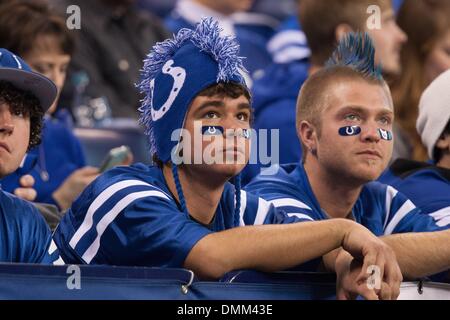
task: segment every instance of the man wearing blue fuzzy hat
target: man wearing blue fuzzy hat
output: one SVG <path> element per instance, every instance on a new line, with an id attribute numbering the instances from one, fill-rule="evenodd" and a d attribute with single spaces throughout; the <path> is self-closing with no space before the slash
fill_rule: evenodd
<path id="1" fill-rule="evenodd" d="M 57 94 L 57 89 L 53 82 L 38 73 L 32 72 L 29 66 L 19 57 L 5 49 L 0 49 L 0 179 L 16 170 L 23 161 L 26 151 L 40 143 L 40 138 L 43 116 L 45 112 L 52 104 Z M 52 241 L 50 230 L 41 215 L 33 205 L 0 189 L 0 262 L 50 263 L 58 259 L 56 247 Z"/>
<path id="2" fill-rule="evenodd" d="M 221 37 L 217 23 L 206 18 L 194 30 L 183 29 L 173 38 L 156 45 L 145 62 L 140 87 L 145 96 L 141 109 L 141 120 L 149 137 L 155 166 L 134 165 L 130 167 L 116 167 L 96 179 L 82 194 L 63 218 L 53 237 L 65 263 L 101 264 L 187 268 L 193 270 L 200 278 L 215 279 L 234 269 L 255 269 L 272 271 L 290 268 L 341 246 L 357 257 L 363 257 L 365 267 L 377 263 L 387 274 L 397 275 L 398 267 L 390 249 L 364 229 L 351 221 L 340 220 L 311 223 L 292 223 L 298 221 L 297 215 L 286 215 L 265 201 L 241 190 L 239 184 L 239 173 L 248 161 L 251 113 L 249 92 L 242 76 L 242 60 L 237 56 L 238 46 L 232 38 Z M 344 280 L 343 286 L 354 287 L 357 280 L 364 282 L 368 275 L 363 270 L 354 279 L 340 274 Z M 375 291 L 363 286 L 354 290 L 368 298 L 377 298 Z M 191 140 L 201 136 L 201 141 Z"/>

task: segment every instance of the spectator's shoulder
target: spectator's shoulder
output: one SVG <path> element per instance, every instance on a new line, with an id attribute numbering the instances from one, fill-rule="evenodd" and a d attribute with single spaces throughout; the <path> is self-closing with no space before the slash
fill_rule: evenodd
<path id="1" fill-rule="evenodd" d="M 29 202 L 19 198 L 14 195 L 2 190 L 0 192 L 0 202 L 1 214 L 6 222 L 11 224 L 20 226 L 22 230 L 26 226 L 32 226 L 40 228 L 47 228 L 46 224 L 36 207 Z"/>

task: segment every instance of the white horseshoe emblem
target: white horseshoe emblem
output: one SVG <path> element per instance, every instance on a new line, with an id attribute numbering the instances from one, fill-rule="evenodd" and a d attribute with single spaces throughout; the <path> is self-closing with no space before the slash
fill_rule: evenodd
<path id="1" fill-rule="evenodd" d="M 208 133 L 211 135 L 215 135 L 216 133 L 216 128 L 214 127 L 208 127 Z"/>
<path id="2" fill-rule="evenodd" d="M 163 65 L 162 72 L 171 76 L 174 80 L 174 82 L 170 94 L 168 98 L 159 110 L 155 110 L 153 107 L 153 100 L 152 102 L 151 111 L 152 121 L 156 121 L 162 118 L 171 108 L 174 101 L 180 92 L 185 80 L 186 76 L 186 72 L 184 68 L 180 67 L 172 67 L 174 60 L 169 60 Z M 150 88 L 153 97 L 154 89 L 154 78 L 150 83 Z"/>
<path id="3" fill-rule="evenodd" d="M 354 135 L 355 131 L 353 127 L 347 127 L 346 130 L 346 134 L 349 135 Z M 350 132 L 349 130 L 350 128 Z"/>

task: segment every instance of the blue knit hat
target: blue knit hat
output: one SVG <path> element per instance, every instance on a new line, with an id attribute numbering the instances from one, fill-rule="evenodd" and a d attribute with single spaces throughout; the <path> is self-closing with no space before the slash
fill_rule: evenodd
<path id="1" fill-rule="evenodd" d="M 171 154 L 180 141 L 171 141 L 172 131 L 183 128 L 185 119 L 189 106 L 198 93 L 213 84 L 223 82 L 234 82 L 246 86 L 243 73 L 247 72 L 243 65 L 242 58 L 238 56 L 239 46 L 233 37 L 221 36 L 218 23 L 211 18 L 206 18 L 196 25 L 194 30 L 183 28 L 172 39 L 168 39 L 155 45 L 145 61 L 142 73 L 142 80 L 138 87 L 145 96 L 139 111 L 141 115 L 140 122 L 144 125 L 146 134 L 149 138 L 151 155 L 155 154 L 164 164 L 171 159 Z M 174 178 L 182 207 L 186 213 L 184 199 L 178 177 L 177 167 L 172 165 Z M 236 191 L 237 203 L 240 193 L 237 182 Z"/>

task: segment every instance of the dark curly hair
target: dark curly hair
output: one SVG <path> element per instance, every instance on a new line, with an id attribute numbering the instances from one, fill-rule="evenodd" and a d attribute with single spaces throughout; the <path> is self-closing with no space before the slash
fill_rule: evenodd
<path id="1" fill-rule="evenodd" d="M 30 121 L 30 136 L 28 150 L 41 143 L 41 133 L 43 125 L 43 120 L 44 112 L 38 99 L 31 92 L 22 90 L 17 88 L 10 83 L 5 81 L 0 81 L 0 103 L 5 104 L 9 106 L 12 114 L 22 113 L 25 117 L 29 117 Z"/>

